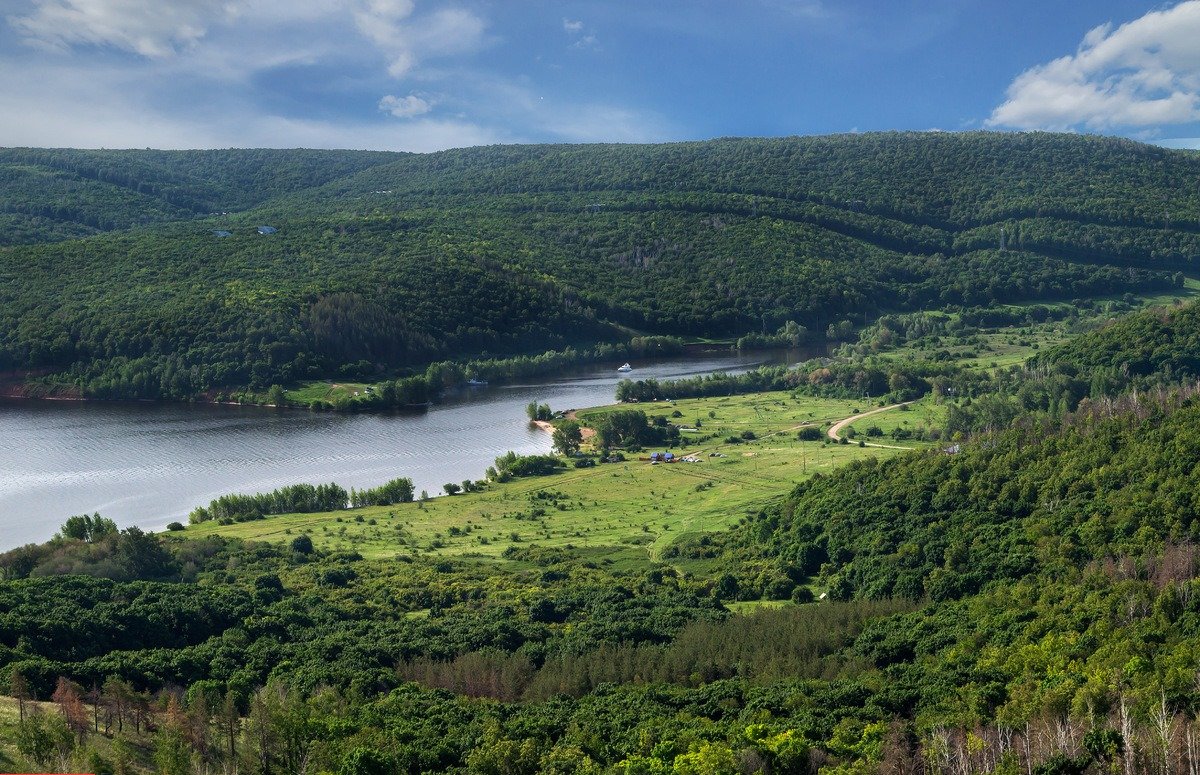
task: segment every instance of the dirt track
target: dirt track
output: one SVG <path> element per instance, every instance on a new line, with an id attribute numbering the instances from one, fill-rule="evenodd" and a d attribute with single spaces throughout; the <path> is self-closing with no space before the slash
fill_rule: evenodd
<path id="1" fill-rule="evenodd" d="M 840 431 L 848 425 L 860 419 L 908 405 L 913 402 L 909 401 L 878 408 L 867 412 L 861 413 L 839 421 L 829 428 L 827 432 L 828 437 L 835 441 L 841 441 Z M 864 442 L 865 446 L 871 447 L 904 450 L 911 449 L 906 447 L 868 442 Z"/>

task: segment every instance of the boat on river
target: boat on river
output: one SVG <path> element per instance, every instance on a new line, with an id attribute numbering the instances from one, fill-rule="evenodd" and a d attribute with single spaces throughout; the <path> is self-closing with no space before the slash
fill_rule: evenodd
<path id="1" fill-rule="evenodd" d="M 616 370 L 619 372 L 629 372 L 633 370 L 631 365 L 629 363 L 625 363 Z"/>

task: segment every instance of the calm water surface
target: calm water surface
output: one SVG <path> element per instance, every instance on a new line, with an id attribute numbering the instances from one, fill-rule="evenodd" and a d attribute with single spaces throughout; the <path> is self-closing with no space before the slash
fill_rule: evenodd
<path id="1" fill-rule="evenodd" d="M 0 401 L 0 550 L 49 538 L 68 515 L 97 511 L 125 526 L 135 524 L 150 529 L 160 528 L 224 493 L 262 491 L 293 483 L 335 481 L 348 488 L 375 486 L 400 475 L 412 478 L 418 491 L 440 492 L 442 483 L 481 478 L 496 456 L 510 449 L 526 454 L 549 451 L 550 435 L 529 425 L 524 408 L 531 401 L 547 402 L 556 410 L 612 403 L 618 380 L 615 364 L 533 384 L 490 387 L 465 391 L 421 414 L 339 414 L 241 407 L 133 403 Z M 765 361 L 764 355 L 712 354 L 671 361 L 637 364 L 629 377 L 667 379 L 725 370 L 735 374 Z"/>

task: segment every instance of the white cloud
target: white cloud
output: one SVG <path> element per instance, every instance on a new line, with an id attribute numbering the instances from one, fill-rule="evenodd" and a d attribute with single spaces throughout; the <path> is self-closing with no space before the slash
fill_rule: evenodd
<path id="1" fill-rule="evenodd" d="M 38 69 L 36 79 L 31 71 L 18 66 L 6 70 L 26 86 L 0 90 L 0 138 L 6 146 L 105 148 L 152 147 L 166 149 L 246 147 L 290 147 L 401 150 L 423 152 L 515 140 L 513 136 L 465 119 L 445 120 L 419 118 L 401 123 L 354 119 L 304 119 L 265 114 L 235 101 L 201 120 L 194 116 L 156 110 L 143 105 L 124 87 L 128 76 L 120 70 L 96 68 L 84 78 L 69 68 Z"/>
<path id="2" fill-rule="evenodd" d="M 472 54 L 495 42 L 484 18 L 450 0 L 20 0 L 0 29 L 0 145 L 187 148 L 272 147 L 370 148 L 423 151 L 482 144 L 539 140 L 596 141 L 648 141 L 679 137 L 660 117 L 597 98 L 584 102 L 575 94 L 544 94 L 526 77 L 499 74 L 471 63 Z M 589 45 L 586 25 L 571 41 Z M 398 77 L 413 83 L 404 88 L 392 82 Z M 20 39 L 34 46 L 5 45 Z"/>
<path id="3" fill-rule="evenodd" d="M 459 8 L 445 8 L 417 17 L 413 17 L 414 5 L 410 0 L 367 0 L 354 14 L 355 23 L 359 31 L 389 58 L 388 73 L 397 80 L 408 75 L 422 58 L 454 55 L 475 51 L 483 46 L 486 26 L 482 18 L 467 10 Z"/>
<path id="4" fill-rule="evenodd" d="M 220 0 L 176 0 L 170 3 L 159 0 L 35 0 L 33 9 L 27 14 L 10 16 L 9 21 L 12 27 L 29 42 L 62 50 L 80 44 L 115 47 L 152 58 L 164 57 L 195 43 L 204 36 L 212 23 L 237 15 L 237 5 Z"/>
<path id="5" fill-rule="evenodd" d="M 564 17 L 563 22 L 563 29 L 569 34 L 578 34 L 583 30 L 584 26 L 583 22 L 578 20 L 570 20 Z"/>
<path id="6" fill-rule="evenodd" d="M 1191 138 L 1179 138 L 1163 139 L 1154 141 L 1157 145 L 1168 148 L 1177 149 L 1200 150 L 1200 137 L 1193 137 Z"/>
<path id="7" fill-rule="evenodd" d="M 1200 120 L 1200 5 L 1200 0 L 1188 0 L 1165 10 L 1155 11 L 1115 28 L 1109 23 L 1088 31 L 1074 55 L 1065 56 L 1023 72 L 1008 88 L 1005 102 L 995 109 L 985 124 L 996 127 L 1105 130 L 1115 127 L 1146 127 L 1185 123 Z"/>
<path id="8" fill-rule="evenodd" d="M 428 101 L 415 95 L 410 95 L 403 97 L 397 97 L 393 95 L 387 95 L 380 100 L 379 109 L 399 118 L 409 118 L 428 113 L 432 110 L 432 104 Z"/>

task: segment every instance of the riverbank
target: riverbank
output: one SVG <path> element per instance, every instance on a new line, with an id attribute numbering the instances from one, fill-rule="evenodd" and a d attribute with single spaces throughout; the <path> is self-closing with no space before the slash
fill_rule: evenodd
<path id="1" fill-rule="evenodd" d="M 444 400 L 455 400 L 462 391 L 476 391 L 499 387 L 520 386 L 535 378 L 557 379 L 578 374 L 594 375 L 606 372 L 606 365 L 631 360 L 637 364 L 635 371 L 617 375 L 629 379 L 647 379 L 646 368 L 670 361 L 681 363 L 728 360 L 743 365 L 791 364 L 817 354 L 817 350 L 782 350 L 778 348 L 739 350 L 699 343 L 684 344 L 670 337 L 644 337 L 627 346 L 609 346 L 592 351 L 552 351 L 539 355 L 460 364 L 447 362 L 431 364 L 424 373 L 379 381 L 319 379 L 285 387 L 276 385 L 267 390 L 231 387 L 209 389 L 186 397 L 157 396 L 153 397 L 88 395 L 85 389 L 74 383 L 47 381 L 52 375 L 47 370 L 0 372 L 0 397 L 18 400 L 95 401 L 255 407 L 351 413 L 364 412 L 421 412 Z"/>
<path id="2" fill-rule="evenodd" d="M 345 487 L 370 488 L 397 477 L 412 477 L 417 491 L 441 492 L 444 483 L 479 479 L 498 456 L 511 450 L 521 454 L 545 454 L 551 450 L 551 434 L 530 425 L 525 407 L 532 401 L 562 408 L 612 404 L 621 375 L 604 366 L 572 371 L 558 379 L 466 390 L 442 396 L 441 402 L 418 412 L 332 412 L 286 411 L 243 404 L 95 400 L 73 401 L 5 400 L 0 416 L 0 524 L 0 549 L 49 538 L 68 515 L 99 512 L 125 526 L 159 529 L 223 494 L 264 492 L 292 484 L 336 481 Z M 738 372 L 755 366 L 762 358 L 723 352 L 717 356 L 639 362 L 635 375 L 644 379 L 667 380 L 716 371 Z"/>
<path id="3" fill-rule="evenodd" d="M 502 560 L 517 557 L 523 547 L 572 547 L 618 563 L 666 559 L 673 547 L 732 526 L 768 499 L 788 493 L 798 481 L 860 459 L 900 454 L 903 450 L 834 442 L 825 437 L 826 429 L 844 420 L 866 417 L 862 401 L 795 396 L 782 391 L 739 396 L 692 399 L 637 406 L 649 416 L 692 427 L 672 449 L 677 459 L 690 458 L 696 461 L 652 465 L 647 459 L 651 450 L 627 454 L 627 461 L 561 469 L 560 473 L 489 484 L 481 491 L 413 503 L 317 514 L 287 515 L 227 526 L 207 523 L 189 527 L 180 535 L 193 538 L 216 534 L 284 543 L 303 533 L 324 549 L 354 551 L 372 559 L 432 554 Z M 914 428 L 934 421 L 942 409 L 926 398 L 905 416 Z M 575 418 L 592 425 L 605 414 L 630 407 L 611 405 L 577 410 Z M 796 431 L 809 425 L 822 429 L 818 441 L 802 440 Z M 529 428 L 543 438 L 553 427 L 552 422 L 526 423 Z"/>

